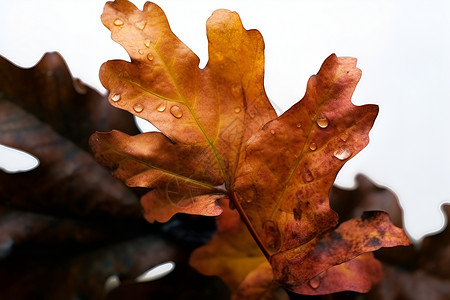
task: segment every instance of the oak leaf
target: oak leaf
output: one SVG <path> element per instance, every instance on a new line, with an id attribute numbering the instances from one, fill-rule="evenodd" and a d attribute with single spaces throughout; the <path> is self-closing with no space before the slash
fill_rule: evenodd
<path id="1" fill-rule="evenodd" d="M 115 131 L 94 134 L 90 141 L 97 160 L 112 169 L 114 175 L 129 185 L 152 189 L 140 199 L 148 221 L 164 222 L 177 212 L 215 216 L 225 210 L 218 200 L 228 198 L 249 231 L 251 237 L 270 263 L 274 280 L 293 290 L 309 294 L 328 293 L 347 288 L 363 292 L 381 277 L 379 265 L 368 252 L 384 247 L 410 244 L 403 230 L 391 225 L 388 215 L 380 212 L 372 212 L 338 225 L 338 215 L 330 208 L 328 195 L 337 173 L 344 163 L 368 145 L 368 135 L 378 111 L 375 105 L 354 106 L 350 100 L 361 74 L 354 58 L 331 56 L 326 59 L 317 75 L 310 78 L 304 98 L 278 118 L 265 93 L 263 83 L 264 68 L 263 39 L 257 30 L 245 30 L 237 14 L 224 10 L 215 11 L 207 23 L 209 61 L 204 69 L 199 69 L 199 58 L 172 33 L 162 9 L 152 3 L 146 3 L 142 11 L 126 0 L 117 0 L 106 4 L 101 20 L 112 33 L 112 38 L 123 46 L 131 57 L 131 62 L 113 60 L 101 65 L 100 76 L 102 83 L 110 92 L 109 101 L 113 105 L 152 122 L 162 132 L 146 133 L 132 137 Z M 267 265 L 246 262 L 244 270 L 225 275 L 226 262 L 218 256 L 214 259 L 218 270 L 209 270 L 215 274 L 220 273 L 233 288 L 251 272 L 253 278 L 259 278 L 257 269 L 266 270 Z M 232 225 L 199 252 L 227 254 L 227 243 L 233 253 L 231 259 L 241 259 L 235 250 L 246 247 L 232 238 Z M 323 276 L 323 287 L 305 291 L 304 285 L 318 276 Z M 350 283 L 359 271 L 368 276 Z M 243 256 L 254 246 L 250 241 Z M 200 268 L 201 260 L 194 260 L 193 265 Z"/>
<path id="2" fill-rule="evenodd" d="M 204 196 L 210 194 L 224 194 L 224 190 L 214 188 L 223 184 L 228 187 L 232 185 L 239 158 L 249 137 L 265 123 L 276 116 L 263 88 L 264 63 L 263 58 L 263 40 L 258 31 L 245 31 L 237 14 L 218 10 L 209 20 L 207 25 L 210 53 L 210 59 L 205 69 L 199 69 L 199 58 L 171 32 L 165 16 L 161 9 L 153 3 L 146 3 L 142 12 L 128 1 L 107 2 L 102 18 L 103 23 L 112 31 L 112 38 L 123 45 L 132 59 L 131 63 L 123 61 L 110 61 L 101 66 L 100 75 L 101 82 L 110 92 L 110 102 L 115 106 L 128 111 L 151 122 L 165 134 L 153 133 L 156 140 L 172 149 L 173 156 L 163 155 L 165 148 L 161 146 L 160 151 L 149 154 L 158 159 L 154 161 L 147 157 L 137 160 L 120 149 L 114 149 L 113 144 L 104 145 L 102 141 L 107 135 L 91 137 L 92 145 L 96 152 L 113 152 L 124 159 L 116 159 L 118 168 L 131 159 L 142 166 L 132 174 L 114 173 L 118 178 L 127 181 L 134 177 L 130 185 L 148 187 L 165 186 L 164 193 L 157 188 L 141 200 L 149 220 L 166 221 L 169 216 L 152 209 L 156 203 L 168 202 L 173 212 L 193 212 L 206 215 L 219 215 L 221 208 L 213 208 L 218 197 Z M 179 165 L 172 160 L 176 155 L 193 162 Z M 194 157 L 186 155 L 185 147 L 196 147 Z M 98 153 L 100 164 L 109 164 Z M 150 181 L 144 177 L 158 178 L 158 183 Z M 135 140 L 148 138 L 142 135 L 134 138 Z M 186 197 L 185 190 L 193 196 Z"/>

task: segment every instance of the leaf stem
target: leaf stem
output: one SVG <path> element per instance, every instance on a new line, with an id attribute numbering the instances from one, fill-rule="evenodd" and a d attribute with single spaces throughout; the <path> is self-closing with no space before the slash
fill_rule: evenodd
<path id="1" fill-rule="evenodd" d="M 271 256 L 267 248 L 266 248 L 256 230 L 248 217 L 243 208 L 237 200 L 233 191 L 228 196 L 238 212 L 241 217 L 242 222 L 245 224 L 251 235 L 266 258 L 270 263 L 270 258 Z"/>

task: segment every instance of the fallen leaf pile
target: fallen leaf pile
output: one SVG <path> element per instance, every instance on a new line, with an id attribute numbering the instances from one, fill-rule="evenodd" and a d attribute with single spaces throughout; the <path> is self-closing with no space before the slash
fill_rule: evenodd
<path id="1" fill-rule="evenodd" d="M 345 291 L 366 292 L 382 278 L 382 266 L 371 253 L 379 248 L 411 244 L 403 230 L 391 224 L 387 213 L 380 211 L 367 211 L 355 218 L 339 222 L 337 213 L 331 209 L 328 196 L 337 173 L 344 163 L 368 145 L 368 135 L 378 111 L 375 105 L 354 106 L 350 100 L 361 74 L 354 58 L 331 56 L 326 59 L 318 73 L 309 79 L 305 96 L 281 116 L 277 116 L 264 91 L 264 42 L 258 31 L 244 29 L 238 15 L 226 10 L 218 10 L 207 20 L 207 33 L 209 44 L 209 61 L 205 68 L 199 69 L 199 58 L 173 34 L 162 10 L 155 4 L 147 2 L 142 11 L 126 0 L 118 0 L 106 4 L 101 20 L 112 33 L 112 38 L 123 46 L 131 58 L 130 62 L 118 60 L 109 61 L 102 65 L 99 77 L 109 93 L 109 103 L 149 121 L 161 131 L 131 135 L 116 131 L 91 135 L 90 143 L 98 162 L 112 170 L 113 175 L 132 187 L 149 188 L 141 199 L 147 221 L 166 222 L 176 213 L 210 216 L 218 216 L 218 232 L 208 244 L 194 251 L 190 263 L 203 274 L 220 276 L 232 289 L 234 297 L 242 299 L 271 299 L 280 293 L 279 285 L 300 294 L 317 295 Z"/>
<path id="2" fill-rule="evenodd" d="M 179 241 L 195 233 L 185 230 L 195 223 L 195 219 L 184 220 L 175 216 L 167 225 L 174 230 L 168 239 L 168 231 L 154 226 L 148 226 L 140 220 L 140 210 L 136 194 L 111 177 L 94 162 L 89 152 L 85 151 L 87 135 L 96 128 L 107 130 L 112 127 L 134 134 L 136 130 L 131 118 L 118 110 L 110 109 L 103 97 L 77 80 L 73 81 L 61 57 L 57 53 L 46 54 L 39 64 L 31 69 L 21 69 L 2 58 L 0 62 L 0 143 L 27 151 L 40 159 L 40 166 L 31 172 L 11 174 L 0 171 L 2 182 L 0 186 L 0 299 L 71 299 L 130 299 L 168 298 L 177 299 L 228 299 L 230 292 L 213 277 L 202 277 L 191 270 L 186 263 L 193 247 Z M 386 249 L 374 253 L 383 264 L 384 278 L 367 294 L 346 292 L 314 297 L 324 299 L 448 299 L 450 283 L 448 271 L 450 237 L 448 227 L 444 232 L 425 238 L 420 248 L 411 246 Z M 271 279 L 270 268 L 256 244 L 235 243 L 240 240 L 250 239 L 250 235 L 236 213 L 225 204 L 223 213 L 218 219 L 218 234 L 211 240 L 209 248 L 199 248 L 197 254 L 221 244 L 228 248 L 219 249 L 223 257 L 206 256 L 203 260 L 219 267 L 217 272 L 224 271 L 223 279 L 233 288 L 241 286 L 236 296 L 264 296 L 268 299 L 287 299 L 287 292 Z M 333 187 L 330 196 L 330 206 L 338 213 L 340 223 L 359 216 L 366 210 L 381 210 L 389 212 L 394 224 L 401 226 L 402 216 L 396 198 L 390 191 L 376 186 L 361 175 L 357 178 L 358 189 L 344 190 Z M 166 260 L 174 260 L 177 264 L 175 270 L 165 278 L 153 282 L 139 283 L 131 280 L 147 269 Z M 123 284 L 109 292 L 105 291 L 105 282 L 112 275 L 119 276 Z M 88 130 L 74 130 L 85 138 L 74 139 L 68 128 L 77 128 L 73 123 Z M 312 298 L 288 292 L 291 299 Z M 200 233 L 208 224 L 200 223 L 194 227 Z M 92 116 L 104 112 L 104 117 L 97 120 Z M 250 265 L 256 268 L 247 275 L 246 268 Z M 57 114 L 65 110 L 65 120 Z M 447 220 L 450 216 L 449 208 L 445 206 Z M 51 144 L 48 137 L 57 137 Z M 89 111 L 87 104 L 95 108 Z M 210 234 L 202 234 L 206 240 Z"/>

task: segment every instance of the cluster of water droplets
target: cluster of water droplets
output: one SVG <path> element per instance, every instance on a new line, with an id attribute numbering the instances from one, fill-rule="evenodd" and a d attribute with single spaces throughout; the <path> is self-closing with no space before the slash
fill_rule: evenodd
<path id="1" fill-rule="evenodd" d="M 169 110 L 173 117 L 179 119 L 183 116 L 183 112 L 181 108 L 177 105 L 172 105 L 170 109 L 171 110 Z M 157 106 L 156 111 L 161 113 L 165 111 L 166 111 L 167 106 L 167 102 L 165 99 L 162 103 Z"/>
<path id="2" fill-rule="evenodd" d="M 333 154 L 337 159 L 341 160 L 345 160 L 349 158 L 352 154 L 352 152 L 348 147 L 342 146 L 341 147 L 335 150 Z M 329 125 L 330 123 L 328 119 L 324 116 L 320 116 L 316 118 L 316 125 L 322 129 L 326 129 Z M 317 148 L 317 147 L 316 143 L 312 142 L 311 144 L 310 142 L 309 149 L 314 152 Z M 348 136 L 346 134 L 342 134 L 338 137 L 345 143 L 347 140 Z"/>
<path id="3" fill-rule="evenodd" d="M 175 118 L 180 119 L 183 115 L 183 110 L 178 105 L 174 105 L 170 107 L 170 112 Z M 167 111 L 166 110 L 167 106 L 167 102 L 165 99 L 162 103 L 157 106 L 156 111 L 161 112 Z M 137 113 L 141 113 L 144 109 L 144 105 L 140 103 L 136 103 L 133 107 L 133 110 Z M 111 96 L 111 100 L 116 103 L 120 101 L 121 99 L 121 95 L 117 93 Z"/>
<path id="4" fill-rule="evenodd" d="M 142 104 L 138 103 L 136 104 L 135 104 L 133 108 L 135 112 L 139 113 L 143 111 L 144 110 L 144 106 Z M 117 93 L 111 96 L 111 99 L 112 101 L 117 103 L 118 102 L 121 100 L 121 95 Z"/>

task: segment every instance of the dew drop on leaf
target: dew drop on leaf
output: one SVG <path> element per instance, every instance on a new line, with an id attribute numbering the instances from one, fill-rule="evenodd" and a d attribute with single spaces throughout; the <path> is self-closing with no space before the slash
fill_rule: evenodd
<path id="1" fill-rule="evenodd" d="M 178 118 L 178 119 L 182 117 L 183 113 L 180 107 L 176 105 L 175 105 L 171 107 L 170 111 L 172 115 L 176 118 Z"/>
<path id="2" fill-rule="evenodd" d="M 241 108 L 240 107 L 236 107 L 234 110 L 235 113 L 239 113 L 241 110 Z"/>
<path id="3" fill-rule="evenodd" d="M 142 104 L 138 103 L 139 104 L 135 104 L 133 108 L 135 112 L 139 113 L 143 111 L 144 107 Z"/>
<path id="4" fill-rule="evenodd" d="M 150 52 L 147 56 L 147 58 L 150 62 L 151 61 L 153 60 L 153 56 Z"/>
<path id="5" fill-rule="evenodd" d="M 144 54 L 144 52 L 141 48 L 138 52 L 140 53 L 138 54 L 142 54 L 140 55 Z"/>
<path id="6" fill-rule="evenodd" d="M 301 123 L 297 123 L 296 127 L 299 128 L 303 127 L 302 126 L 302 124 Z"/>
<path id="7" fill-rule="evenodd" d="M 352 153 L 348 148 L 339 148 L 335 150 L 334 155 L 337 158 L 341 160 L 344 160 L 350 157 Z"/>
<path id="8" fill-rule="evenodd" d="M 311 151 L 315 151 L 317 148 L 316 142 L 315 144 L 314 142 L 310 144 L 309 147 Z"/>
<path id="9" fill-rule="evenodd" d="M 150 40 L 144 40 L 144 44 L 148 49 L 150 46 L 150 42 L 151 44 Z"/>
<path id="10" fill-rule="evenodd" d="M 117 19 L 114 21 L 114 25 L 119 26 L 123 25 L 124 23 L 121 19 Z"/>
<path id="11" fill-rule="evenodd" d="M 316 121 L 318 126 L 319 126 L 319 127 L 324 129 L 324 128 L 328 127 L 329 123 L 328 119 L 325 117 L 318 117 Z"/>
<path id="12" fill-rule="evenodd" d="M 167 104 L 167 102 L 165 101 L 161 103 L 156 109 L 158 112 L 162 112 L 165 111 Z"/>
<path id="13" fill-rule="evenodd" d="M 312 278 L 309 282 L 309 284 L 313 289 L 317 289 L 320 285 L 320 279 L 317 277 Z"/>
<path id="14" fill-rule="evenodd" d="M 117 102 L 121 99 L 121 95 L 119 94 L 114 94 L 111 98 L 112 101 Z"/>
<path id="15" fill-rule="evenodd" d="M 275 130 L 271 129 L 273 130 L 270 130 L 270 131 L 273 136 L 275 134 Z"/>

